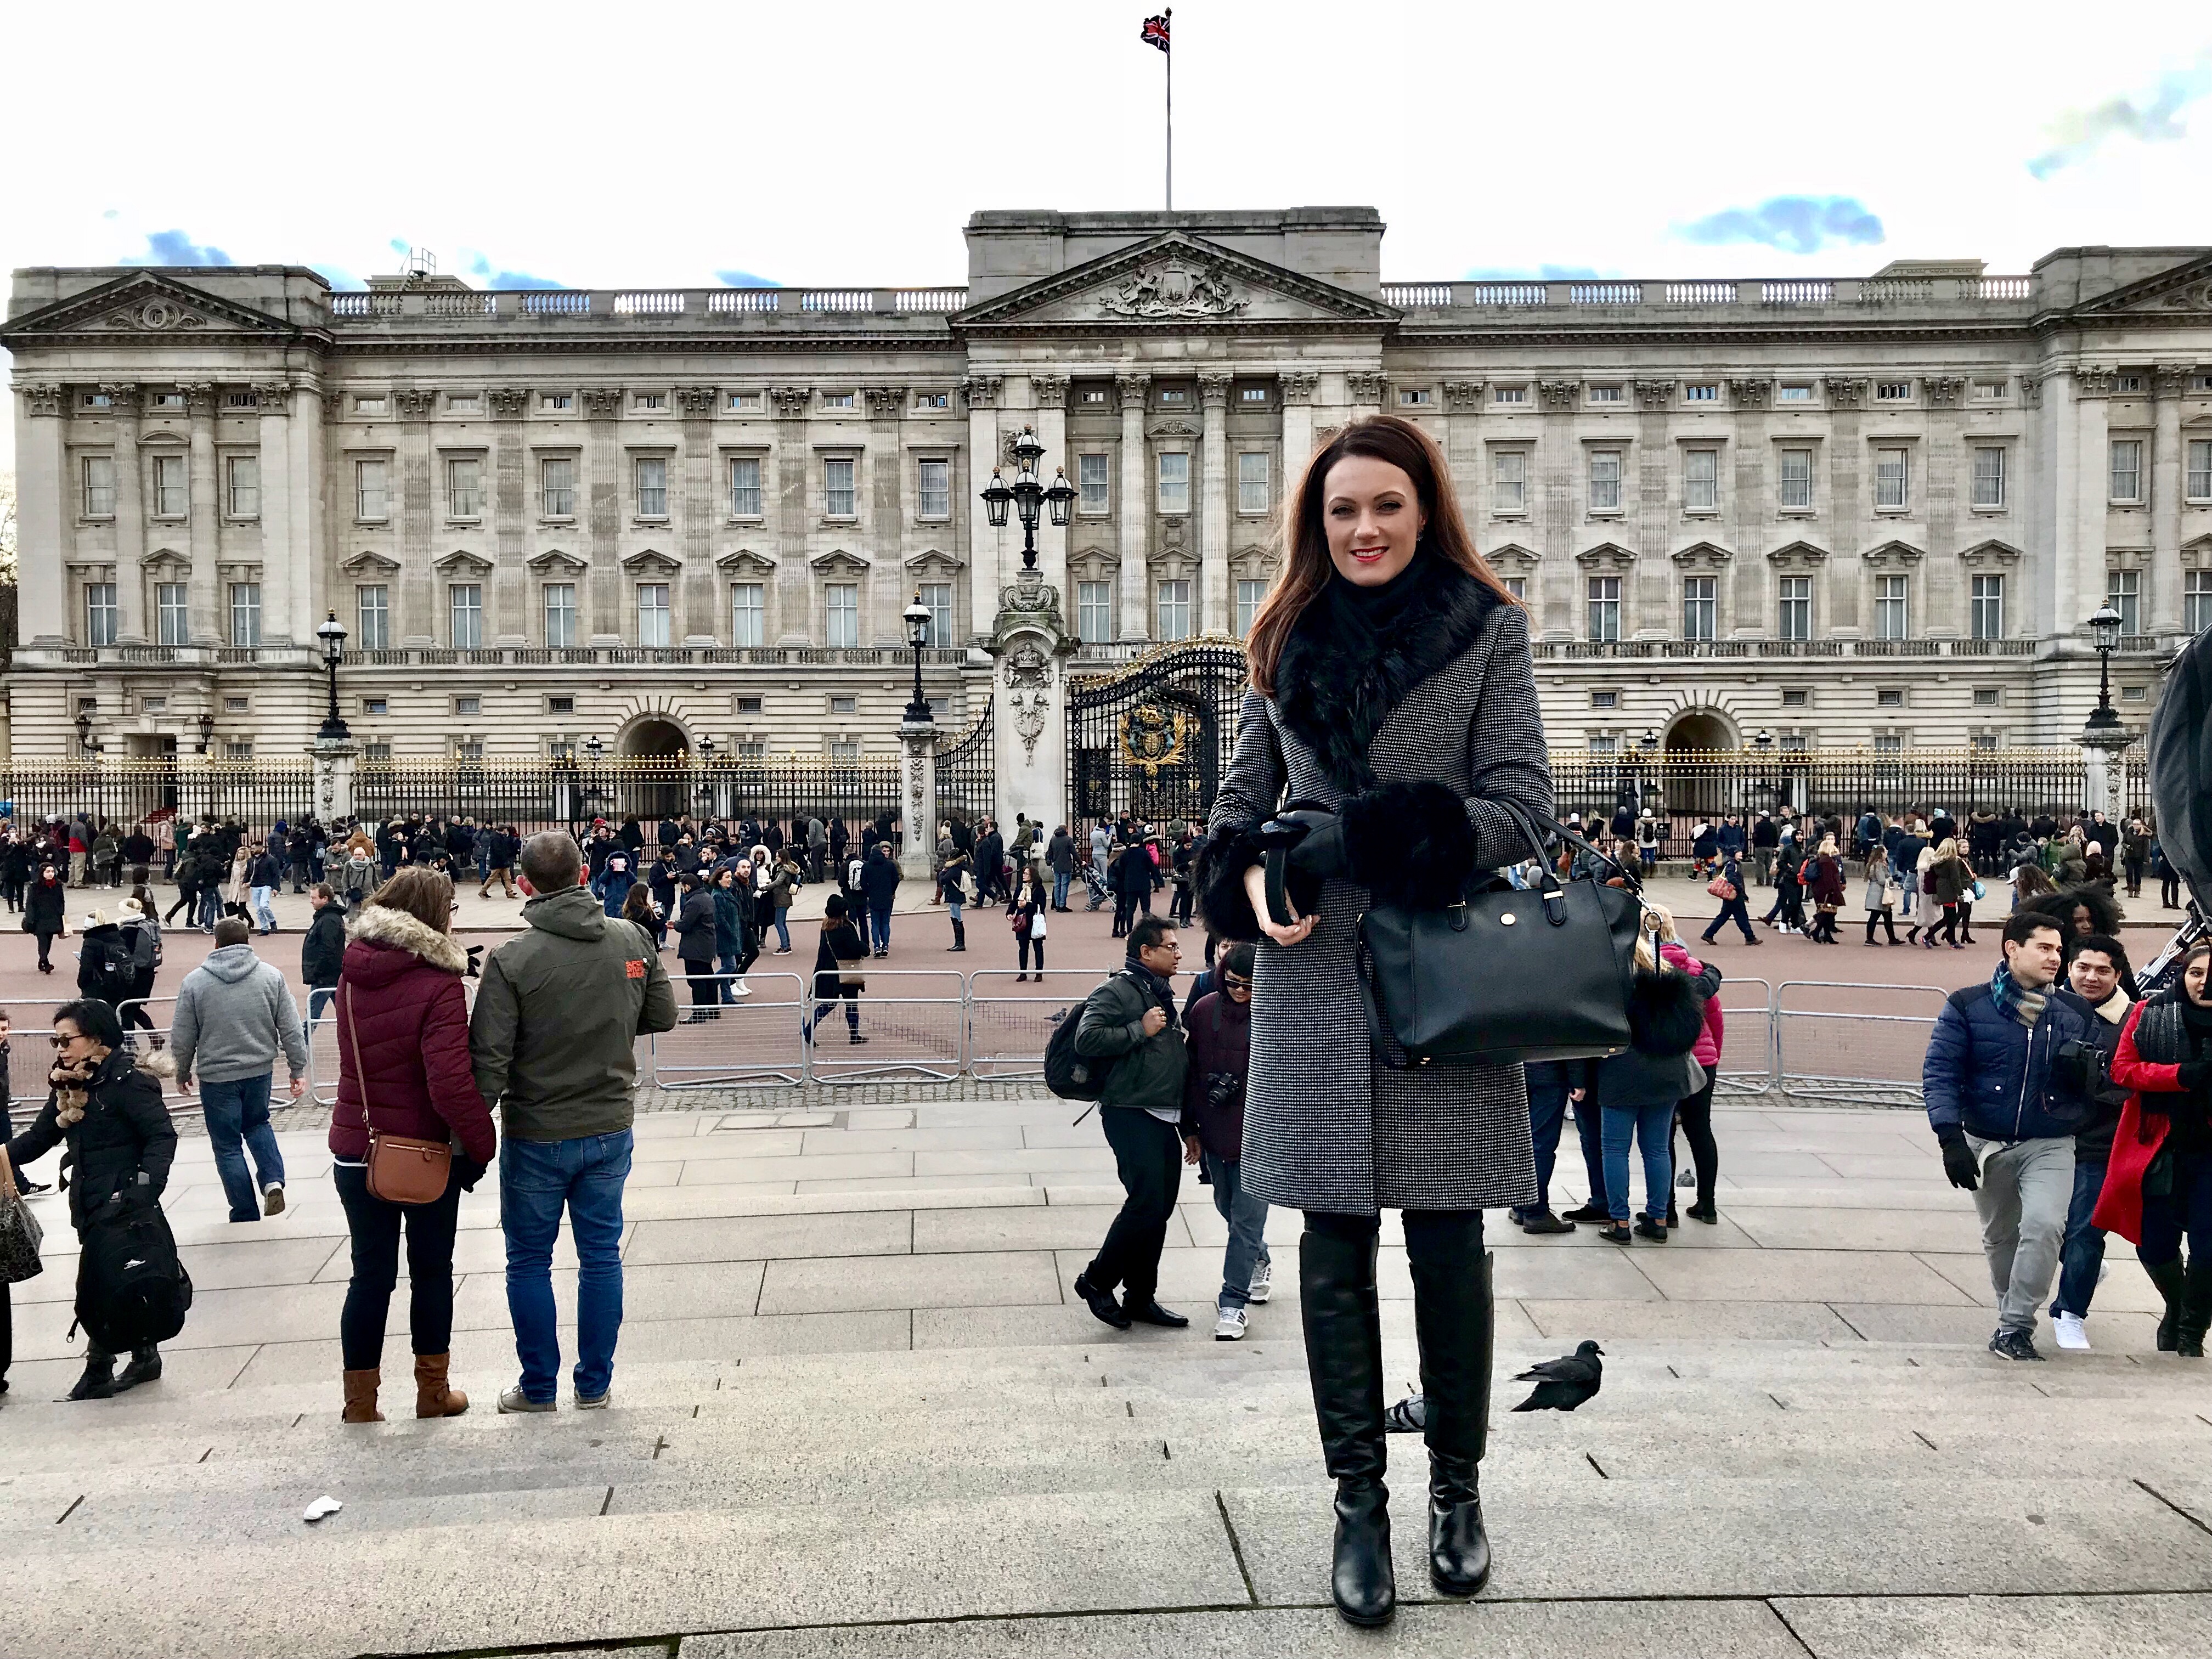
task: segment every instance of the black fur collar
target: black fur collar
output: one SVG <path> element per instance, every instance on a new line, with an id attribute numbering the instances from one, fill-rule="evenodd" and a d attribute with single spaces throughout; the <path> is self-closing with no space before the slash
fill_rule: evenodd
<path id="1" fill-rule="evenodd" d="M 1367 756 L 1370 745 L 1393 711 L 1414 687 L 1447 665 L 1474 641 L 1498 601 L 1481 583 L 1442 558 L 1429 555 L 1414 577 L 1421 586 L 1376 654 L 1364 658 L 1330 626 L 1330 606 L 1321 595 L 1308 605 L 1282 647 L 1275 674 L 1275 702 L 1283 723 L 1318 755 L 1340 787 L 1352 793 L 1373 787 L 1376 781 Z"/>

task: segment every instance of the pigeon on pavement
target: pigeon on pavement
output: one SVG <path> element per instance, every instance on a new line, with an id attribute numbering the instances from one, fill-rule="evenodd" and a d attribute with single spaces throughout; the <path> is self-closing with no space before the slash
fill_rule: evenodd
<path id="1" fill-rule="evenodd" d="M 1516 1413 L 1549 1409 L 1571 1412 L 1597 1395 L 1601 1386 L 1601 1348 L 1594 1340 L 1583 1340 L 1572 1355 L 1540 1363 L 1517 1375 L 1516 1380 L 1534 1380 L 1537 1385 L 1527 1401 L 1512 1408 Z"/>

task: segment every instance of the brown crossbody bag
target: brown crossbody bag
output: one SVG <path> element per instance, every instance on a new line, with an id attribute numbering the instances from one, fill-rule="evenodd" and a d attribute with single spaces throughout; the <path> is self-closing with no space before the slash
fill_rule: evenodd
<path id="1" fill-rule="evenodd" d="M 345 985 L 347 1030 L 369 1136 L 365 1182 L 371 1195 L 383 1201 L 404 1206 L 420 1206 L 435 1203 L 444 1196 L 451 1177 L 452 1155 L 451 1143 L 380 1133 L 369 1115 L 367 1074 L 361 1060 L 356 1025 L 352 1015 L 353 985 Z"/>

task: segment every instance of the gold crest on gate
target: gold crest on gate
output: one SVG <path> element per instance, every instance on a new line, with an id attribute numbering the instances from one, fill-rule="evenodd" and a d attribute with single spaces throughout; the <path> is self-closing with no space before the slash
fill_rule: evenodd
<path id="1" fill-rule="evenodd" d="M 1146 702 L 1123 714 L 1119 720 L 1120 746 L 1124 760 L 1155 783 L 1162 769 L 1183 764 L 1194 717 L 1182 710 L 1169 713 Z"/>

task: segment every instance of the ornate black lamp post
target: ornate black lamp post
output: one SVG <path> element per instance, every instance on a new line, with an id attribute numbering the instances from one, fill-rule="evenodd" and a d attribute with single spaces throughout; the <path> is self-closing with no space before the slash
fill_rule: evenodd
<path id="1" fill-rule="evenodd" d="M 2124 618 L 2107 599 L 2087 620 L 2100 660 L 2100 686 L 2098 708 L 2089 716 L 2086 727 L 2092 732 L 2110 732 L 2121 726 L 2121 721 L 2112 704 L 2110 688 L 2110 658 L 2118 647 Z"/>
<path id="2" fill-rule="evenodd" d="M 102 746 L 92 735 L 91 714 L 88 710 L 80 709 L 74 722 L 82 755 L 88 757 L 97 756 L 102 752 Z"/>
<path id="3" fill-rule="evenodd" d="M 1000 467 L 994 467 L 990 485 L 980 493 L 987 506 L 988 523 L 996 529 L 1007 526 L 1009 505 L 1018 508 L 1024 532 L 1024 569 L 1035 571 L 1036 551 L 1033 536 L 1040 520 L 1041 506 L 1049 507 L 1051 523 L 1056 526 L 1066 526 L 1076 491 L 1065 480 L 1064 469 L 1057 469 L 1054 481 L 1048 488 L 1040 483 L 1036 466 L 1044 452 L 1031 427 L 1025 426 L 1012 448 L 1018 472 L 1011 486 L 1004 482 Z"/>
<path id="4" fill-rule="evenodd" d="M 583 747 L 591 768 L 585 790 L 586 804 L 588 811 L 597 802 L 605 801 L 605 792 L 600 781 L 599 769 L 605 754 L 605 744 L 594 735 L 586 739 Z"/>
<path id="5" fill-rule="evenodd" d="M 350 736 L 349 728 L 340 714 L 336 690 L 336 678 L 348 635 L 332 609 L 325 622 L 316 630 L 328 677 L 327 714 L 317 734 L 319 742 L 346 741 Z"/>
<path id="6" fill-rule="evenodd" d="M 905 723 L 914 725 L 929 724 L 933 719 L 933 712 L 923 690 L 921 674 L 921 654 L 928 641 L 933 616 L 917 591 L 914 600 L 902 612 L 908 639 L 914 653 L 913 692 L 904 714 Z M 1025 519 L 1025 524 L 1034 524 L 1033 508 Z M 1024 556 L 1033 563 L 1033 547 Z M 1063 514 L 1054 521 L 1066 522 Z"/>
<path id="7" fill-rule="evenodd" d="M 211 714 L 204 712 L 197 718 L 198 739 L 197 752 L 204 756 L 209 751 L 216 720 Z"/>

